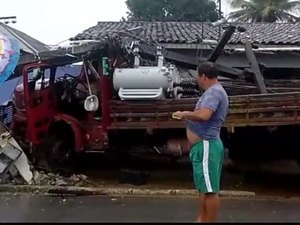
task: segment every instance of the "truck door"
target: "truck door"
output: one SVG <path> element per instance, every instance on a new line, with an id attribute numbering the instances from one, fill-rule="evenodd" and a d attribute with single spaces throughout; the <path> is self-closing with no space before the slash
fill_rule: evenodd
<path id="1" fill-rule="evenodd" d="M 46 135 L 50 124 L 57 112 L 57 102 L 56 98 L 54 85 L 55 75 L 56 70 L 50 67 L 42 66 L 44 65 L 33 68 L 25 68 L 24 71 L 23 80 L 25 100 L 27 117 L 28 119 L 28 135 L 32 144 L 39 144 L 43 139 Z"/>

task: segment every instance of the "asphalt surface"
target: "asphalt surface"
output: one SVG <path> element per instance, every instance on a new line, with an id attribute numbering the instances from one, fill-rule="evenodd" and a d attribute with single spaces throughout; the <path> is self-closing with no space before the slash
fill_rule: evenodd
<path id="1" fill-rule="evenodd" d="M 126 158 L 111 159 L 92 154 L 90 155 L 85 155 L 84 160 L 80 163 L 78 174 L 82 173 L 88 176 L 89 180 L 97 186 L 107 185 L 110 186 L 120 186 L 121 170 L 124 169 L 132 169 L 138 171 L 143 171 L 147 172 L 146 184 L 141 186 L 142 188 L 183 189 L 194 189 L 194 187 L 191 164 L 188 158 L 184 158 L 175 164 L 167 160 L 162 159 L 144 158 L 139 158 L 139 161 L 135 158 L 130 159 Z M 234 167 L 224 166 L 222 173 L 221 186 L 221 190 L 228 190 L 249 191 L 254 192 L 258 196 L 300 197 L 300 174 L 282 174 L 269 171 L 262 171 L 259 166 L 256 170 L 244 170 Z M 292 171 L 295 170 L 287 164 L 286 166 Z M 272 166 L 281 171 L 282 165 L 280 167 Z"/>
<path id="2" fill-rule="evenodd" d="M 196 214 L 196 206 L 197 200 L 194 198 L 185 198 L 181 197 L 171 198 L 152 198 L 132 197 L 128 198 L 103 196 L 92 196 L 70 197 L 64 198 L 60 197 L 28 195 L 1 195 L 0 206 L 0 222 L 193 222 Z M 287 199 L 278 200 L 272 199 L 233 199 L 223 198 L 219 218 L 219 222 L 300 222 L 300 200 L 294 199 L 287 200 Z"/>

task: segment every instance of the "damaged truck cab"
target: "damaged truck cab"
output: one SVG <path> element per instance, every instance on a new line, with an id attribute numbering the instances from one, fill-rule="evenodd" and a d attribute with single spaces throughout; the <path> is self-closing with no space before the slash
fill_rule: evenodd
<path id="1" fill-rule="evenodd" d="M 101 149 L 105 147 L 101 144 L 105 143 L 105 136 L 103 133 L 101 119 L 101 107 L 93 112 L 86 111 L 84 107 L 85 99 L 90 95 L 89 88 L 97 97 L 98 91 L 97 85 L 101 83 L 96 79 L 90 79 L 88 88 L 84 71 L 78 76 L 67 74 L 57 74 L 57 66 L 40 63 L 24 66 L 22 77 L 23 79 L 21 84 L 17 86 L 14 92 L 13 101 L 15 108 L 15 112 L 13 121 L 11 128 L 15 136 L 22 142 L 23 142 L 35 160 L 37 160 L 41 167 L 52 167 L 50 164 L 64 166 L 69 160 L 73 152 L 79 153 L 87 149 L 91 149 L 97 142 L 97 147 Z M 90 87 L 96 86 L 95 89 Z M 98 116 L 98 120 L 94 118 Z"/>
<path id="2" fill-rule="evenodd" d="M 179 73 L 173 65 L 165 67 L 160 60 L 158 66 L 127 68 L 116 68 L 118 59 L 110 59 L 105 57 L 94 67 L 90 61 L 84 61 L 79 76 L 57 73 L 57 66 L 40 63 L 28 65 L 23 69 L 22 82 L 14 91 L 13 102 L 16 110 L 11 128 L 14 134 L 24 145 L 38 166 L 47 169 L 67 167 L 75 154 L 89 151 L 96 152 L 106 152 L 109 148 L 111 152 L 126 152 L 130 151 L 144 155 L 150 153 L 158 156 L 177 157 L 187 153 L 188 147 L 183 123 L 172 120 L 171 115 L 183 102 L 178 105 L 176 100 L 188 92 L 180 88 Z M 150 114 L 160 113 L 161 108 L 164 112 L 164 116 L 160 118 L 163 122 L 155 122 Z M 188 107 L 192 110 L 194 102 L 190 102 Z M 133 121 L 134 127 L 126 127 Z M 110 63 L 115 61 L 115 67 Z M 149 82 L 142 82 L 147 78 Z M 167 102 L 169 98 L 171 105 Z M 120 114 L 118 110 L 123 110 Z"/>

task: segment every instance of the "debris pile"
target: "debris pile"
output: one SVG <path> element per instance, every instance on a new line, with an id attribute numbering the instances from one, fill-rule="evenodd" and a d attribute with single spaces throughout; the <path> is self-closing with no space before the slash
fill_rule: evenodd
<path id="1" fill-rule="evenodd" d="M 36 170 L 35 168 L 31 166 L 25 154 L 20 146 L 12 136 L 8 129 L 4 125 L 0 123 L 0 184 L 33 185 L 50 186 L 48 185 L 57 186 L 76 186 L 87 185 L 89 182 L 86 176 L 82 174 L 76 175 L 74 174 L 68 177 L 62 176 L 60 174 L 48 173 L 41 171 Z"/>
<path id="2" fill-rule="evenodd" d="M 40 171 L 34 170 L 33 173 L 33 184 L 35 185 L 48 186 L 81 186 L 85 185 L 85 186 L 90 183 L 86 175 L 80 174 L 78 175 L 74 174 L 69 177 L 63 176 L 59 174 L 49 173 L 45 173 L 44 171 Z"/>
<path id="3" fill-rule="evenodd" d="M 64 176 L 60 174 L 48 173 L 43 171 L 39 171 L 31 167 L 32 177 L 32 179 L 28 182 L 27 183 L 13 166 L 5 175 L 2 175 L 2 180 L 1 180 L 0 184 L 5 184 L 26 185 L 51 186 L 73 186 L 77 187 L 90 185 L 92 181 L 89 181 L 87 176 L 83 174 L 73 174 L 70 176 Z M 5 179 L 3 179 L 4 176 Z"/>
<path id="4" fill-rule="evenodd" d="M 30 169 L 29 163 L 27 158 L 25 154 L 20 146 L 12 136 L 11 132 L 0 122 L 0 185 L 9 182 L 12 178 L 16 177 L 16 183 L 18 180 L 22 180 L 28 184 L 32 182 L 33 175 Z"/>

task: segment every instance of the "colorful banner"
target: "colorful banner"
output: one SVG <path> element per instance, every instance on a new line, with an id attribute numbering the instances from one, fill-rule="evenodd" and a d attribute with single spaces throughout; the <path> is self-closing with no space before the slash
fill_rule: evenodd
<path id="1" fill-rule="evenodd" d="M 15 69 L 18 64 L 20 57 L 20 48 L 18 43 L 16 40 L 8 39 L 5 35 L 1 34 L 0 35 L 0 84 L 6 81 L 13 73 Z"/>

